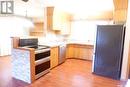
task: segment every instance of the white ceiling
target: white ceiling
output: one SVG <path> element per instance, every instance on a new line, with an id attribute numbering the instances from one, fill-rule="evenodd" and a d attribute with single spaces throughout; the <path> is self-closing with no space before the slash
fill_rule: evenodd
<path id="1" fill-rule="evenodd" d="M 113 0 L 29 0 L 28 2 L 24 2 L 21 0 L 14 0 L 15 6 L 14 5 L 15 14 L 27 16 L 37 16 L 41 17 L 39 16 L 43 17 L 44 11 L 44 7 L 49 6 L 55 6 L 55 7 L 68 12 L 74 14 L 79 15 L 88 14 L 92 13 L 99 12 L 106 10 L 113 10 L 114 6 L 113 5 Z"/>
<path id="2" fill-rule="evenodd" d="M 44 9 L 42 5 L 44 5 L 39 1 L 41 0 L 29 0 L 28 2 L 24 2 L 21 0 L 14 0 L 14 14 L 17 15 L 23 16 L 36 17 L 43 17 L 44 15 Z"/>
<path id="3" fill-rule="evenodd" d="M 86 14 L 84 15 L 92 13 L 105 11 L 109 11 L 113 10 L 114 6 L 113 4 L 113 0 L 56 0 L 55 4 L 56 6 L 57 7 L 61 9 L 65 9 L 64 10 L 69 12 L 73 14 L 77 14 L 79 15 Z"/>

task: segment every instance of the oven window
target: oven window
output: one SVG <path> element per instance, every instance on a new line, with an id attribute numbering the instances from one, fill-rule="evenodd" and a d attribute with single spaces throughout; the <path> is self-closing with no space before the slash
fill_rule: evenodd
<path id="1" fill-rule="evenodd" d="M 45 70 L 50 68 L 50 61 L 46 61 L 48 62 L 45 62 L 36 66 L 35 67 L 35 74 L 38 74 L 44 71 Z"/>
<path id="2" fill-rule="evenodd" d="M 35 54 L 35 61 L 40 59 L 45 58 L 49 56 L 50 56 L 50 51 L 46 51 L 46 52 Z"/>

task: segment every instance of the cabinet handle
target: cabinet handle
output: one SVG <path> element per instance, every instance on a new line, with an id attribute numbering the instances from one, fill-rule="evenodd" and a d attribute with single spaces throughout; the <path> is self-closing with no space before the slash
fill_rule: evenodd
<path id="1" fill-rule="evenodd" d="M 48 57 L 35 61 L 35 65 L 37 66 L 37 65 L 41 64 L 50 60 L 50 57 Z"/>

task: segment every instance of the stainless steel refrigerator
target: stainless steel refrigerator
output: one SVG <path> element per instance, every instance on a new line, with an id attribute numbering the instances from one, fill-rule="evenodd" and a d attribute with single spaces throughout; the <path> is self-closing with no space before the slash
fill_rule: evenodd
<path id="1" fill-rule="evenodd" d="M 99 75 L 112 78 L 115 79 L 120 79 L 122 63 L 123 53 L 124 42 L 125 32 L 125 27 L 122 25 L 98 25 L 97 28 L 96 40 L 94 56 L 93 65 L 93 73 Z"/>

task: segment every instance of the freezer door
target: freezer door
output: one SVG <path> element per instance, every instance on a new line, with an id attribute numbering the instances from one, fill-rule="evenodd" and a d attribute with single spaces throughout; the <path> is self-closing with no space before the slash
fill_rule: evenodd
<path id="1" fill-rule="evenodd" d="M 122 25 L 107 25 L 107 26 L 105 25 L 101 26 L 101 25 L 97 27 L 97 31 L 96 46 L 95 50 L 94 67 L 94 73 L 100 75 L 108 77 L 115 79 L 119 79 L 120 77 L 120 75 L 122 63 L 123 46 L 124 38 L 124 29 Z"/>

